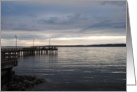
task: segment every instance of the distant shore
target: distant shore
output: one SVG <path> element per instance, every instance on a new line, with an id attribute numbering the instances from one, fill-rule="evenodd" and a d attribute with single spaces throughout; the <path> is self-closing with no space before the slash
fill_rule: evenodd
<path id="1" fill-rule="evenodd" d="M 58 47 L 126 47 L 126 44 L 98 44 L 96 45 L 55 45 Z"/>
<path id="2" fill-rule="evenodd" d="M 126 44 L 122 43 L 124 44 L 102 44 L 88 45 L 52 45 L 49 46 L 61 47 L 126 47 Z M 15 46 L 3 46 L 0 48 L 15 48 Z M 29 46 L 18 46 L 18 48 L 31 47 Z M 50 47 L 48 46 L 50 45 L 45 45 L 48 47 Z M 41 45 L 40 47 L 42 47 Z M 34 47 L 35 47 L 35 46 L 34 45 Z"/>

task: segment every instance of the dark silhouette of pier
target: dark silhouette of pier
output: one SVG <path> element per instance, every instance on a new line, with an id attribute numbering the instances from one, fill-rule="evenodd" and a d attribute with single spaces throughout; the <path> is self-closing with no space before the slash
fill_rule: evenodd
<path id="1" fill-rule="evenodd" d="M 33 46 L 31 47 L 17 48 L 18 47 L 14 48 L 1 48 L 1 76 L 6 75 L 10 76 L 11 71 L 13 67 L 17 66 L 18 63 L 17 58 L 23 56 L 38 55 L 47 54 L 52 52 L 53 53 L 57 53 L 58 48 L 54 46 Z"/>
<path id="2" fill-rule="evenodd" d="M 46 54 L 50 52 L 55 52 L 59 49 L 57 47 L 53 46 L 48 47 L 46 46 L 34 46 L 36 47 L 32 46 L 34 47 L 19 48 L 2 48 L 1 51 L 1 69 L 7 68 L 10 67 L 18 65 L 17 64 L 17 58 L 21 56 L 25 56 L 42 54 Z"/>

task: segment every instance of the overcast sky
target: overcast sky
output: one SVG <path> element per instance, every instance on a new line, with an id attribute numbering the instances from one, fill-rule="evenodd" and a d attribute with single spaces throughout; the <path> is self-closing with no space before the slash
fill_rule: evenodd
<path id="1" fill-rule="evenodd" d="M 37 45 L 48 45 L 48 40 L 50 37 L 51 41 L 51 45 L 81 45 L 96 44 L 117 43 L 126 43 L 126 1 L 110 1 L 112 2 L 104 1 L 86 1 L 82 0 L 84 1 L 77 1 L 51 2 L 47 2 L 25 1 L 1 1 L 1 27 L 2 31 L 1 40 L 2 46 L 15 46 L 15 35 L 17 35 L 18 41 L 18 45 L 23 46 L 32 46 L 33 44 L 33 38 L 34 40 L 34 44 Z"/>

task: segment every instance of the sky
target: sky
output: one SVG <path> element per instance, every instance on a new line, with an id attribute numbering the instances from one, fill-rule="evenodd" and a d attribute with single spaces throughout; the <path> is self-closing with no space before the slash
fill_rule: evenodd
<path id="1" fill-rule="evenodd" d="M 61 1 L 63 2 L 57 1 L 39 1 L 41 2 L 35 1 L 1 1 L 1 45 L 4 46 L 15 46 L 15 35 L 17 36 L 18 46 L 32 46 L 33 44 L 33 38 L 34 40 L 34 45 L 48 45 L 49 43 L 49 37 L 50 39 L 50 44 L 53 45 L 82 45 L 101 44 L 105 44 L 112 43 L 110 44 L 121 43 L 126 43 L 126 1 L 86 1 L 82 0 L 84 1 Z"/>

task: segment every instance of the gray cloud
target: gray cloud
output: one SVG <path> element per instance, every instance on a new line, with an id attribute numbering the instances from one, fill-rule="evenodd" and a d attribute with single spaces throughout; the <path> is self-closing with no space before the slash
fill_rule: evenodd
<path id="1" fill-rule="evenodd" d="M 120 6 L 124 7 L 126 3 L 125 1 L 104 1 L 99 4 L 104 5 L 109 5 L 116 6 Z"/>
<path id="2" fill-rule="evenodd" d="M 87 27 L 88 28 L 86 28 L 82 30 L 95 29 L 111 29 L 116 28 L 114 29 L 121 28 L 125 28 L 126 30 L 126 22 L 118 22 L 106 21 L 102 21 L 104 22 L 100 22 Z"/>
<path id="3" fill-rule="evenodd" d="M 105 1 L 103 2 L 99 1 L 99 2 L 89 2 L 84 1 L 86 2 L 80 2 L 79 5 L 76 1 L 74 4 L 69 2 L 69 4 L 64 2 L 60 3 L 36 3 L 34 2 L 30 3 L 12 2 L 6 2 L 2 3 L 1 24 L 2 33 L 2 38 L 5 39 L 14 39 L 14 35 L 17 34 L 19 38 L 25 40 L 34 38 L 41 39 L 48 39 L 47 33 L 48 34 L 53 38 L 64 37 L 79 37 L 93 35 L 123 35 L 121 36 L 126 35 L 126 13 L 125 9 L 126 5 L 126 2 L 114 2 L 116 1 L 110 2 Z M 23 34 L 19 33 L 21 32 L 25 32 Z M 7 34 L 7 33 L 11 33 L 12 34 Z M 15 33 L 12 32 L 17 32 Z"/>

